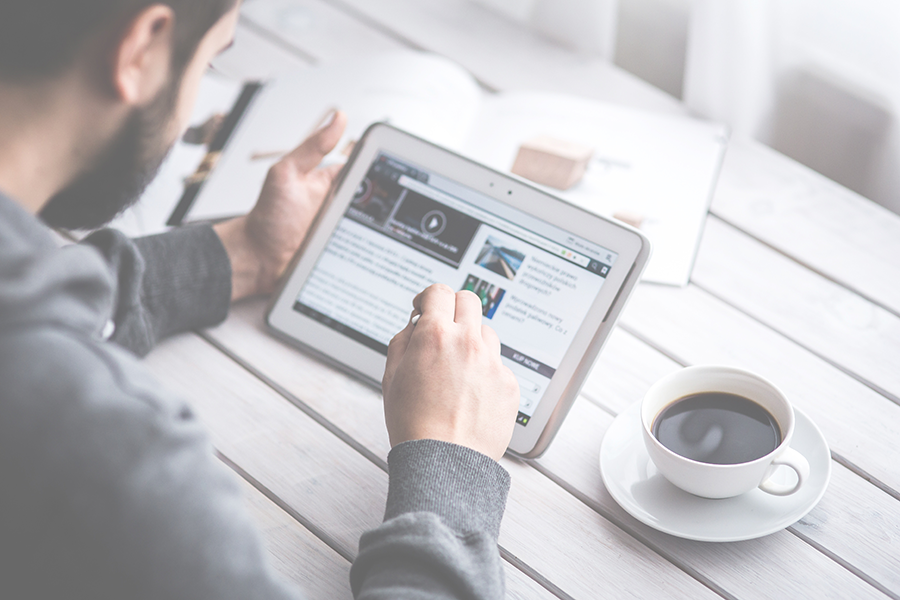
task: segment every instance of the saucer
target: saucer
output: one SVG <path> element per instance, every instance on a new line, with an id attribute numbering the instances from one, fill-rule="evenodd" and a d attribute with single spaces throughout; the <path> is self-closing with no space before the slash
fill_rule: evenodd
<path id="1" fill-rule="evenodd" d="M 736 497 L 724 499 L 706 499 L 688 493 L 675 486 L 662 476 L 647 454 L 641 434 L 640 401 L 619 414 L 605 434 L 600 451 L 600 468 L 603 481 L 612 496 L 622 508 L 644 524 L 671 535 L 698 541 L 725 542 L 753 539 L 779 531 L 801 519 L 819 502 L 827 487 L 831 474 L 831 456 L 826 440 L 813 422 L 802 412 L 795 408 L 796 424 L 791 446 L 806 457 L 810 465 L 810 475 L 804 486 L 792 495 L 780 497 L 755 489 Z M 780 467 L 773 476 L 780 483 L 796 482 L 796 475 L 788 467 Z"/>

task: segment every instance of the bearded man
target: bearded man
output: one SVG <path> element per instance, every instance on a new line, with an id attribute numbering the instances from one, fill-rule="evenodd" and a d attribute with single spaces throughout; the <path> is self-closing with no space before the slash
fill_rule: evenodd
<path id="1" fill-rule="evenodd" d="M 233 299 L 270 292 L 303 239 L 338 170 L 318 166 L 340 139 L 347 119 L 341 112 L 271 170 L 255 207 L 247 216 L 211 226 L 188 227 L 134 241 L 113 230 L 97 230 L 82 243 L 58 248 L 49 228 L 95 230 L 137 198 L 184 129 L 207 63 L 231 44 L 238 17 L 238 0 L 3 0 L 0 4 L 0 592 L 4 598 L 218 598 L 299 598 L 302 594 L 275 577 L 247 514 L 233 475 L 218 460 L 189 406 L 165 393 L 137 360 L 165 336 L 222 322 Z M 477 296 L 436 285 L 419 295 L 414 304 L 421 317 L 414 333 L 411 324 L 392 342 L 384 384 L 386 419 L 391 440 L 389 493 L 384 523 L 364 536 L 350 578 L 358 598 L 496 598 L 504 594 L 496 542 L 510 478 L 498 463 L 511 437 L 518 401 L 516 380 L 500 362 L 495 335 L 482 327 Z"/>

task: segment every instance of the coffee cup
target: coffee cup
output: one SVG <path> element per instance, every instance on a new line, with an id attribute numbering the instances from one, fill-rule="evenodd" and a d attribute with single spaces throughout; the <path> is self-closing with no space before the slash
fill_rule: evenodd
<path id="1" fill-rule="evenodd" d="M 802 487 L 809 475 L 809 463 L 803 455 L 790 447 L 796 420 L 792 405 L 777 387 L 758 375 L 739 369 L 721 366 L 696 366 L 683 369 L 661 379 L 648 390 L 641 404 L 642 435 L 649 456 L 662 475 L 676 486 L 694 495 L 709 498 L 727 498 L 740 495 L 756 488 L 779 497 L 793 494 Z M 773 480 L 773 473 L 783 465 L 796 472 L 796 483 L 785 484 Z"/>

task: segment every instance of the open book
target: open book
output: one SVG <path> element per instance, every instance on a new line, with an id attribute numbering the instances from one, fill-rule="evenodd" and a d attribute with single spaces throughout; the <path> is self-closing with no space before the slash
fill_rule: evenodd
<path id="1" fill-rule="evenodd" d="M 243 117 L 231 135 L 214 170 L 190 202 L 180 207 L 183 222 L 221 218 L 246 213 L 255 202 L 269 167 L 306 137 L 329 107 L 339 107 L 348 114 L 349 124 L 344 138 L 325 162 L 344 161 L 348 148 L 372 122 L 384 121 L 506 173 L 511 169 L 522 143 L 542 134 L 594 148 L 593 158 L 582 180 L 566 191 L 545 188 L 551 193 L 591 211 L 610 217 L 625 212 L 642 216 L 640 227 L 653 243 L 654 251 L 643 280 L 676 285 L 687 283 L 728 138 L 723 126 L 683 117 L 672 117 L 556 94 L 533 92 L 488 93 L 460 66 L 440 57 L 403 51 L 301 72 L 265 85 L 248 104 Z"/>

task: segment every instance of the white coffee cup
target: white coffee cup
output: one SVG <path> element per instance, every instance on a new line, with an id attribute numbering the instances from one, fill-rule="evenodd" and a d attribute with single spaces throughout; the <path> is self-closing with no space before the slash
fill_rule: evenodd
<path id="1" fill-rule="evenodd" d="M 644 443 L 651 459 L 663 476 L 676 486 L 690 493 L 707 498 L 726 498 L 743 494 L 757 487 L 764 492 L 778 496 L 790 495 L 800 489 L 809 475 L 809 464 L 805 457 L 790 447 L 795 425 L 795 416 L 791 404 L 778 388 L 758 375 L 739 369 L 721 366 L 695 366 L 683 369 L 661 379 L 648 390 L 641 404 L 641 418 Z M 676 401 L 691 395 L 710 392 L 719 392 L 733 394 L 752 400 L 767 410 L 774 418 L 780 429 L 782 441 L 776 448 L 764 456 L 749 462 L 733 464 L 717 464 L 700 462 L 677 454 L 662 444 L 653 434 L 654 421 L 663 410 Z M 797 476 L 795 485 L 784 485 L 771 480 L 775 470 L 782 465 L 793 469 Z"/>

